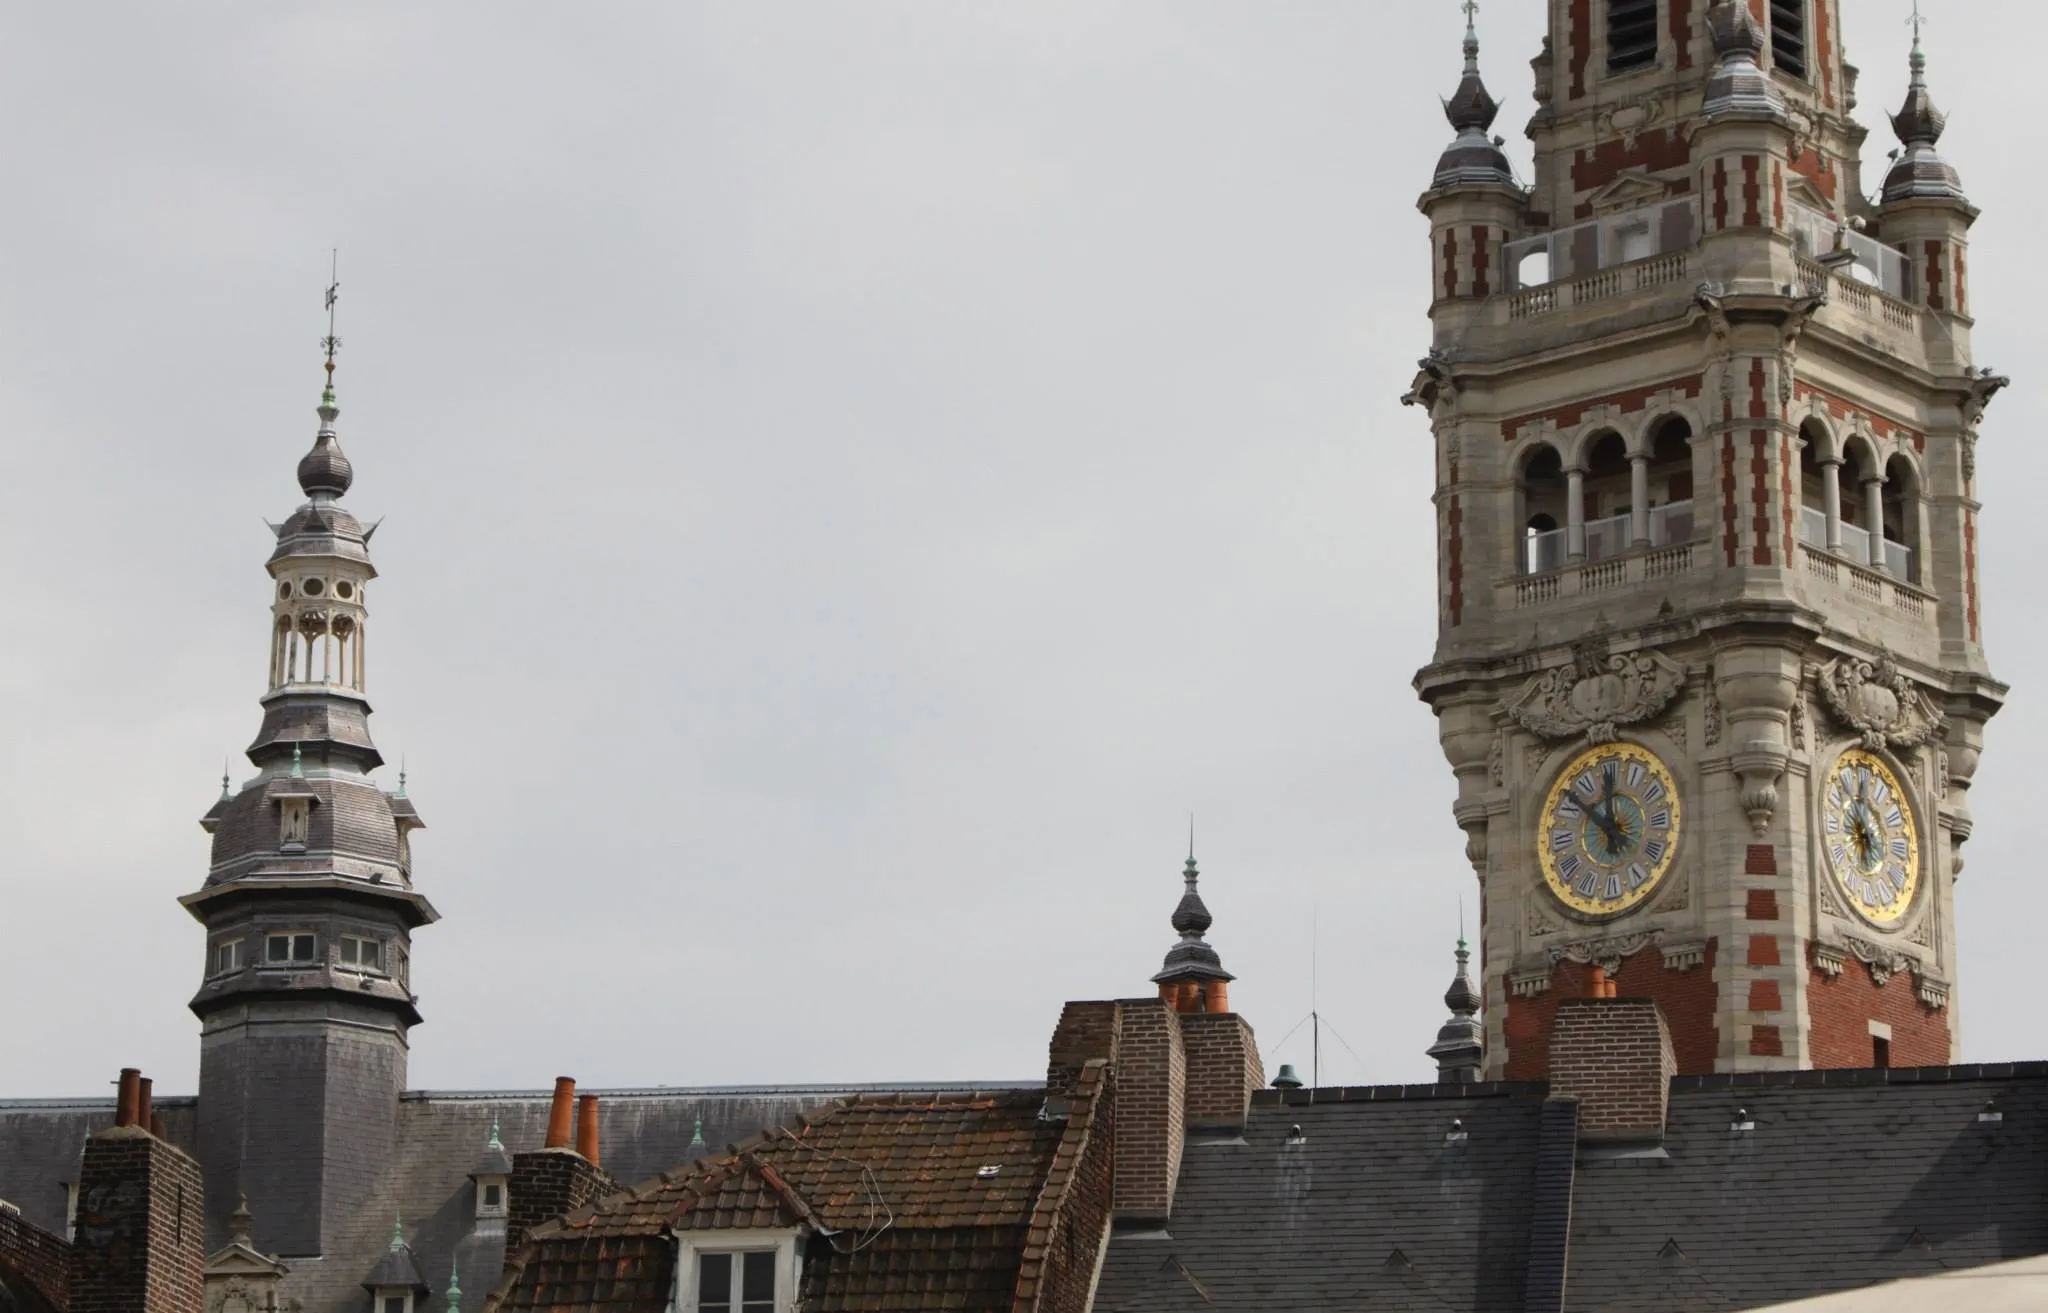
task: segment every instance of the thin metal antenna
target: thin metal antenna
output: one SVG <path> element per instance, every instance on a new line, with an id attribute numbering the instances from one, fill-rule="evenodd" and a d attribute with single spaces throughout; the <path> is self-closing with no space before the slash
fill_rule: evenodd
<path id="1" fill-rule="evenodd" d="M 1913 0 L 1911 14 L 1907 22 L 1913 29 L 1915 49 L 1920 45 L 1922 28 L 1927 20 L 1921 13 L 1919 0 Z"/>
<path id="2" fill-rule="evenodd" d="M 1195 855 L 1195 816 L 1191 811 L 1189 831 L 1190 836 L 1189 845 L 1189 859 L 1192 861 Z"/>
<path id="3" fill-rule="evenodd" d="M 1318 972 L 1319 910 L 1312 911 L 1311 981 L 1312 1065 L 1311 1089 L 1319 1088 L 1320 1021 L 1318 1007 Z"/>

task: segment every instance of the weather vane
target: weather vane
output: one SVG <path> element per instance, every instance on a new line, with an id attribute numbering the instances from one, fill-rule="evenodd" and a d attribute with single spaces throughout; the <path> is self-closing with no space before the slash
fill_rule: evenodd
<path id="1" fill-rule="evenodd" d="M 342 344 L 335 332 L 335 316 L 339 293 L 338 270 L 338 247 L 331 252 L 331 279 L 325 293 L 325 308 L 329 316 L 329 331 L 320 343 L 326 354 L 325 368 L 330 387 L 335 366 L 334 357 Z"/>
<path id="2" fill-rule="evenodd" d="M 1927 20 L 1921 13 L 1919 0 L 1913 0 L 1911 14 L 1908 20 L 1909 25 L 1913 28 L 1914 38 L 1916 46 L 1920 43 L 1922 27 Z"/>

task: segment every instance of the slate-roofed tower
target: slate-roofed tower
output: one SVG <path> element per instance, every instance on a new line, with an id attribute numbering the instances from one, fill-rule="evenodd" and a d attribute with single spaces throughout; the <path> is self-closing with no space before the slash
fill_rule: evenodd
<path id="1" fill-rule="evenodd" d="M 1946 160 L 1917 35 L 1908 101 L 1892 122 L 1904 148 L 1875 201 L 1864 199 L 1853 68 L 1843 60 L 1838 0 L 1549 0 L 1549 38 L 1534 62 L 1533 182 L 1521 185 L 1487 131 L 1495 116 L 1468 25 L 1463 80 L 1444 108 L 1455 132 L 1420 203 L 1431 229 L 1432 346 L 1408 398 L 1432 419 L 1439 541 L 1439 642 L 1415 686 L 1434 711 L 1459 790 L 1454 812 L 1482 887 L 1481 981 L 1488 1076 L 1543 1076 L 1556 1004 L 1604 967 L 1620 992 L 1663 1004 L 1682 1071 L 1948 1063 L 1958 1056 L 1953 887 L 1972 820 L 1966 803 L 1986 724 L 2005 696 L 1985 660 L 1978 592 L 1976 442 L 1984 407 L 2004 382 L 1971 361 L 1966 238 L 1976 213 Z"/>
<path id="2" fill-rule="evenodd" d="M 413 883 L 409 837 L 423 823 L 403 789 L 387 795 L 370 776 L 382 763 L 367 726 L 367 589 L 376 576 L 367 551 L 372 532 L 339 504 L 354 474 L 337 440 L 331 335 L 327 383 L 318 408 L 320 430 L 296 472 L 307 500 L 279 527 L 269 560 L 268 683 L 260 728 L 246 754 L 256 773 L 224 794 L 200 822 L 212 835 L 212 863 L 202 888 L 180 900 L 206 928 L 202 985 L 190 1005 L 202 1022 L 198 1150 L 206 1174 L 209 1247 L 223 1242 L 237 1198 L 245 1194 L 256 1217 L 257 1248 L 290 1257 L 322 1254 L 360 1207 L 390 1161 L 400 1093 L 406 1085 L 407 1031 L 421 1020 L 409 985 L 410 931 L 437 918 Z"/>

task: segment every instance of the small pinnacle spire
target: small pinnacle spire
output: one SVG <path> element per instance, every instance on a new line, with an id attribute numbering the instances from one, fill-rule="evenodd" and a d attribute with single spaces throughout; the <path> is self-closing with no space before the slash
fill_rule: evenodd
<path id="1" fill-rule="evenodd" d="M 221 801 L 226 801 L 231 798 L 230 781 L 230 766 L 228 761 L 224 760 L 222 783 Z"/>
<path id="2" fill-rule="evenodd" d="M 695 1117 L 692 1139 L 689 1146 L 692 1150 L 706 1148 L 706 1143 L 703 1133 L 703 1120 L 700 1114 Z"/>
<path id="3" fill-rule="evenodd" d="M 1914 32 L 1909 58 L 1909 86 L 1902 108 L 1890 117 L 1893 130 L 1902 147 L 1884 181 L 1880 197 L 1885 203 L 1913 199 L 1965 200 L 1958 172 L 1935 150 L 1946 127 L 1946 116 L 1935 104 L 1927 82 L 1927 61 L 1921 36 L 1925 20 L 1916 1 L 1909 22 Z"/>
<path id="4" fill-rule="evenodd" d="M 1432 182 L 1432 190 L 1467 185 L 1517 187 L 1511 167 L 1499 145 L 1487 135 L 1502 107 L 1484 85 L 1479 66 L 1480 45 L 1476 28 L 1477 0 L 1462 0 L 1467 21 L 1463 43 L 1463 74 L 1454 95 L 1443 102 L 1444 114 L 1458 135 L 1440 156 Z"/>
<path id="5" fill-rule="evenodd" d="M 238 1195 L 237 1206 L 229 1217 L 231 1242 L 252 1248 L 253 1216 L 249 1210 L 246 1195 Z"/>
<path id="6" fill-rule="evenodd" d="M 1453 981 L 1443 1000 L 1453 1016 L 1440 1028 L 1436 1041 L 1426 1052 L 1438 1062 L 1440 1083 L 1452 1084 L 1473 1082 L 1480 1079 L 1484 1054 L 1483 1028 L 1476 1015 L 1482 1006 L 1482 999 L 1472 984 L 1469 974 L 1469 951 L 1463 932 L 1463 919 L 1461 906 L 1460 934 L 1455 951 L 1456 967 Z"/>
<path id="7" fill-rule="evenodd" d="M 1707 25 L 1716 54 L 1716 65 L 1702 104 L 1702 114 L 1709 119 L 1730 114 L 1756 115 L 1783 120 L 1784 100 L 1758 62 L 1766 49 L 1767 37 L 1746 0 L 1719 0 L 1707 14 Z"/>
<path id="8" fill-rule="evenodd" d="M 1469 75 L 1478 75 L 1478 64 L 1479 44 L 1476 28 L 1476 17 L 1479 7 L 1477 0 L 1466 0 L 1462 7 L 1467 17 L 1467 26 L 1464 40 L 1465 72 Z"/>
<path id="9" fill-rule="evenodd" d="M 406 758 L 401 756 L 401 769 L 399 773 L 399 785 L 396 796 L 402 798 L 407 797 L 407 771 Z M 494 1119 L 494 1136 L 496 1123 Z"/>
<path id="10" fill-rule="evenodd" d="M 302 760 L 302 744 L 296 740 L 293 744 L 293 753 L 291 778 L 304 778 Z"/>
<path id="11" fill-rule="evenodd" d="M 335 356 L 342 344 L 335 332 L 335 318 L 339 292 L 337 251 L 334 256 L 333 270 L 324 303 L 329 319 L 328 334 L 319 341 L 325 355 L 325 380 L 317 413 L 320 420 L 314 447 L 299 463 L 297 472 L 301 488 L 310 499 L 339 497 L 345 494 L 352 482 L 352 465 L 340 449 L 335 435 L 335 424 L 340 412 L 334 387 Z"/>
<path id="12" fill-rule="evenodd" d="M 498 1116 L 494 1114 L 491 1130 L 487 1143 L 488 1148 L 503 1148 L 500 1137 L 500 1125 Z"/>
<path id="13" fill-rule="evenodd" d="M 459 1265 L 451 1259 L 451 1272 L 447 1292 L 447 1305 L 448 1313 L 460 1313 L 461 1305 L 461 1289 L 459 1283 Z"/>
<path id="14" fill-rule="evenodd" d="M 403 1233 L 402 1216 L 394 1215 L 394 1234 L 389 1246 L 390 1252 L 398 1252 L 407 1248 Z"/>

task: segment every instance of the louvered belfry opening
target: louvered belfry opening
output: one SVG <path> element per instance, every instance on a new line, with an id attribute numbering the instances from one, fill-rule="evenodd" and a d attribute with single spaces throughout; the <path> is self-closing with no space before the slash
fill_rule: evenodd
<path id="1" fill-rule="evenodd" d="M 1773 64 L 1777 70 L 1803 79 L 1807 74 L 1806 0 L 1770 0 L 1770 12 Z"/>
<path id="2" fill-rule="evenodd" d="M 1656 61 L 1658 44 L 1657 25 L 1658 0 L 1608 0 L 1607 65 L 1610 73 L 1651 66 Z"/>

